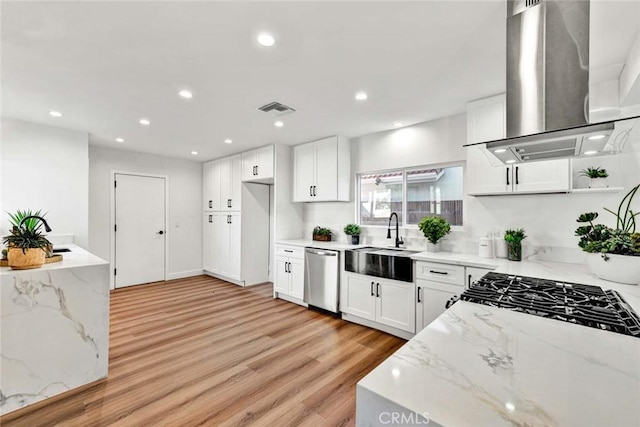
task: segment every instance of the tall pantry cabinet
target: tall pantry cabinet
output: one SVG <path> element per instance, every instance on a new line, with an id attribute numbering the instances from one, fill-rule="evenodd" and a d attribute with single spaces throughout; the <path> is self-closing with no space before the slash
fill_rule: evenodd
<path id="1" fill-rule="evenodd" d="M 209 274 L 244 286 L 268 281 L 269 245 L 269 187 L 266 185 L 242 182 L 242 155 L 233 156 L 204 163 L 203 168 L 203 270 Z"/>

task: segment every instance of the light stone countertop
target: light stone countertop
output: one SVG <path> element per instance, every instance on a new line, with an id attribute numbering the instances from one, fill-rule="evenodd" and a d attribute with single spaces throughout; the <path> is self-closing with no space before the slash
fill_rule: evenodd
<path id="1" fill-rule="evenodd" d="M 37 269 L 23 270 L 13 270 L 9 267 L 0 267 L 0 276 L 10 274 L 15 274 L 20 271 L 31 272 L 35 270 L 41 271 L 48 270 L 54 270 L 106 264 L 108 264 L 108 262 L 92 254 L 79 246 L 72 244 L 63 244 L 61 245 L 54 245 L 54 248 L 67 248 L 71 250 L 71 252 L 60 253 L 63 257 L 63 261 L 43 265 L 43 266 Z"/>

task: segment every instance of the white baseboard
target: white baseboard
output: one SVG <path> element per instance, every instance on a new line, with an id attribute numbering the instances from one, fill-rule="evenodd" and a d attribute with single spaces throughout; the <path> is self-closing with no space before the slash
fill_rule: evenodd
<path id="1" fill-rule="evenodd" d="M 342 319 L 350 322 L 355 323 L 385 332 L 399 337 L 404 339 L 409 340 L 415 336 L 415 334 L 392 327 L 385 325 L 343 312 L 342 315 Z"/>
<path id="2" fill-rule="evenodd" d="M 301 300 L 297 298 L 284 294 L 276 292 L 274 292 L 274 298 L 277 298 L 290 302 L 306 307 L 308 307 L 308 304 Z"/>
<path id="3" fill-rule="evenodd" d="M 245 286 L 245 282 L 236 280 L 220 274 L 211 272 L 206 270 L 203 270 L 203 274 L 205 274 L 228 282 L 236 285 L 244 287 Z"/>
<path id="4" fill-rule="evenodd" d="M 204 274 L 204 271 L 201 269 L 197 270 L 183 271 L 182 272 L 168 273 L 167 274 L 166 280 L 170 280 L 179 279 L 196 276 Z"/>

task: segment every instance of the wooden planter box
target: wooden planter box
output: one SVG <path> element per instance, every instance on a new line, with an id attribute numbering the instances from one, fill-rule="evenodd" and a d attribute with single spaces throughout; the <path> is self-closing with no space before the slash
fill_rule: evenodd
<path id="1" fill-rule="evenodd" d="M 314 234 L 313 236 L 313 240 L 316 241 L 323 241 L 327 242 L 331 241 L 331 235 L 318 235 Z"/>

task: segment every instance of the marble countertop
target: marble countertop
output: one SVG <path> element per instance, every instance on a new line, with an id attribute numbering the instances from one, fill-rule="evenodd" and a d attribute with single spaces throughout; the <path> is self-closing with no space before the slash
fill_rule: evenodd
<path id="1" fill-rule="evenodd" d="M 66 244 L 62 245 L 56 245 L 55 248 L 67 248 L 71 250 L 71 252 L 65 252 L 60 254 L 64 257 L 62 261 L 43 265 L 43 266 L 37 269 L 39 271 L 64 269 L 81 267 L 95 265 L 108 264 L 108 262 L 94 255 L 82 248 L 74 244 Z M 31 272 L 35 270 L 13 270 L 9 267 L 0 267 L 0 275 L 15 274 L 22 271 L 27 272 Z"/>
<path id="2" fill-rule="evenodd" d="M 492 307 L 459 301 L 357 384 L 414 413 L 427 414 L 432 424 L 446 426 L 617 426 L 640 426 L 640 339 L 615 333 Z"/>
<path id="3" fill-rule="evenodd" d="M 291 239 L 289 240 L 280 240 L 276 241 L 276 245 L 286 245 L 304 247 L 311 247 L 330 250 L 335 250 L 342 251 L 346 249 L 353 249 L 372 246 L 370 245 L 357 245 L 341 243 L 333 241 L 331 242 L 327 242 L 315 241 L 311 239 Z"/>

